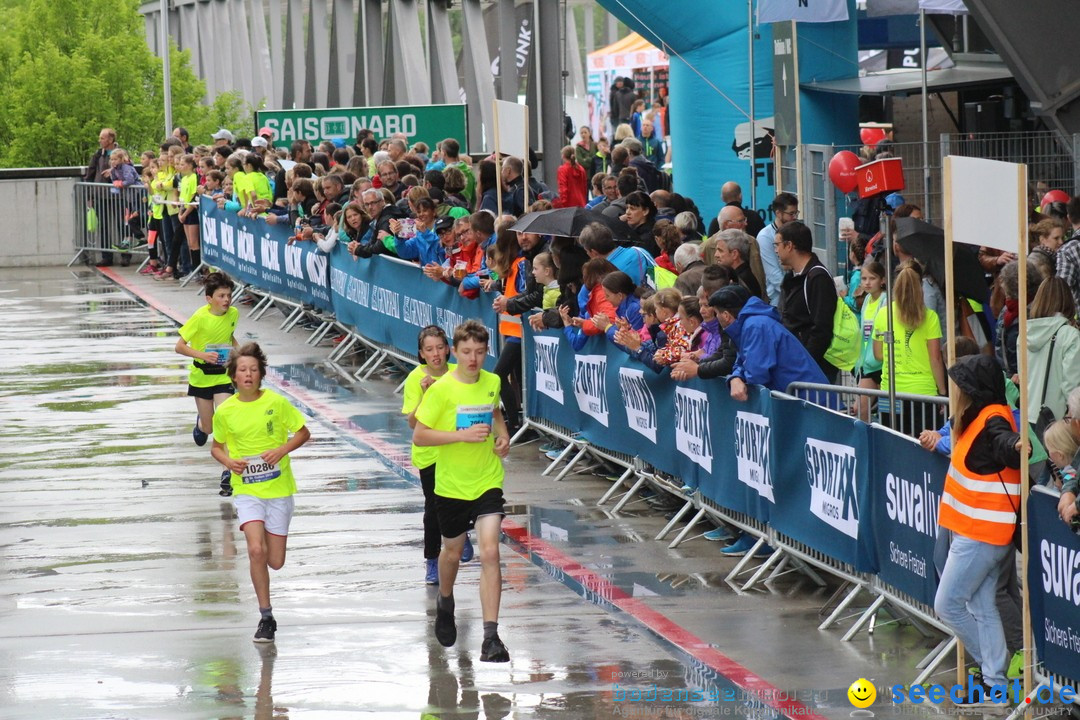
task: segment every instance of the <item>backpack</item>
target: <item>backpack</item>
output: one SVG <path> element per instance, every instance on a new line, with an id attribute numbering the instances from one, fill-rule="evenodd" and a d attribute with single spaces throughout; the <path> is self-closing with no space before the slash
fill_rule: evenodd
<path id="1" fill-rule="evenodd" d="M 862 330 L 858 318 L 854 311 L 837 295 L 833 319 L 833 330 L 832 339 L 824 354 L 824 359 L 836 368 L 849 372 L 854 368 L 862 349 Z M 809 309 L 807 289 L 804 280 L 804 301 Z M 810 269 L 820 268 L 828 274 L 828 270 L 819 265 Z"/>

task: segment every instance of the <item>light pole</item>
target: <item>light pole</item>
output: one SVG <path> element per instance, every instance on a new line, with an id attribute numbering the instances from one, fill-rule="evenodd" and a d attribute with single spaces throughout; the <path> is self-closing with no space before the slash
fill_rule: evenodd
<path id="1" fill-rule="evenodd" d="M 164 119 L 165 125 L 165 137 L 168 137 L 172 130 L 171 70 L 170 63 L 169 20 L 169 14 L 168 0 L 160 0 L 161 30 L 161 41 L 163 68 Z"/>

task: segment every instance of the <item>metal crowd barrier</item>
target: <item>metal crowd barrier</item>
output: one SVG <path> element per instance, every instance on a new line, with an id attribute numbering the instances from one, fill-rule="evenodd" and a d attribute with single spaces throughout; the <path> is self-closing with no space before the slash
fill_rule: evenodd
<path id="1" fill-rule="evenodd" d="M 921 683 L 936 672 L 938 667 L 948 659 L 957 642 L 950 630 L 937 618 L 932 608 L 881 581 L 876 575 L 857 572 L 854 568 L 779 532 L 752 517 L 723 508 L 697 492 L 684 493 L 677 482 L 667 480 L 635 458 L 620 458 L 586 440 L 570 428 L 558 426 L 541 418 L 530 418 L 523 404 L 527 425 L 566 442 L 567 446 L 543 473 L 546 477 L 566 458 L 573 456 L 555 479 L 561 480 L 587 456 L 615 462 L 626 470 L 596 504 L 603 506 L 633 477 L 633 482 L 612 510 L 617 513 L 647 483 L 682 501 L 682 506 L 656 537 L 657 541 L 664 540 L 687 515 L 696 511 L 668 546 L 674 549 L 687 538 L 698 523 L 707 516 L 716 523 L 731 525 L 755 538 L 755 543 L 724 579 L 737 591 L 744 592 L 760 583 L 769 584 L 787 572 L 800 572 L 820 587 L 826 585 L 821 572 L 840 579 L 844 582 L 821 611 L 825 618 L 818 628 L 824 630 L 844 620 L 843 613 L 864 592 L 874 597 L 869 606 L 852 614 L 855 620 L 845 631 L 842 641 L 851 641 L 862 629 L 873 633 L 879 611 L 885 610 L 897 621 L 908 621 L 927 638 L 936 630 L 945 638 L 915 666 L 921 671 L 914 682 Z M 796 383 L 789 386 L 787 393 L 772 393 L 777 397 L 792 397 L 813 402 L 827 395 L 840 396 L 852 419 L 859 413 L 860 401 L 865 400 L 866 420 L 871 423 L 877 415 L 875 403 L 887 404 L 888 393 L 858 387 Z M 937 429 L 944 421 L 943 410 L 947 411 L 947 398 L 902 394 L 896 394 L 896 429 L 911 432 L 924 428 Z M 775 550 L 753 567 L 756 553 L 768 544 Z M 749 579 L 741 582 L 740 577 L 750 573 Z"/>
<path id="2" fill-rule="evenodd" d="M 924 429 L 936 430 L 944 424 L 948 408 L 948 398 L 900 393 L 895 393 L 896 406 L 890 414 L 889 407 L 889 392 L 857 387 L 798 382 L 790 384 L 786 391 L 787 395 L 826 406 L 824 398 L 839 396 L 847 414 L 868 423 L 875 422 L 914 438 Z"/>
<path id="3" fill-rule="evenodd" d="M 1041 688 L 1052 688 L 1055 697 L 1060 697 L 1059 692 L 1062 687 L 1069 687 L 1076 691 L 1080 688 L 1080 667 L 1075 668 L 1074 678 L 1049 671 L 1039 660 L 1036 648 L 1031 648 L 1031 653 L 1033 660 L 1032 675 L 1034 683 L 1027 696 L 1028 700 L 1033 700 Z M 1025 715 L 1025 711 L 1030 711 L 1033 705 L 1023 702 L 1019 702 L 1018 707 L 1008 716 L 1007 720 L 1016 720 Z M 1030 492 L 1047 494 L 1055 498 L 1059 497 L 1060 493 L 1057 489 L 1041 485 L 1034 485 Z M 1080 706 L 1080 692 L 1073 698 L 1073 718 L 1080 712 L 1075 709 Z M 1040 628 L 1033 628 L 1034 632 L 1039 632 Z M 1025 583 L 1028 578 L 1021 578 Z"/>
<path id="4" fill-rule="evenodd" d="M 141 256 L 149 254 L 146 245 L 147 188 L 141 185 L 117 188 L 110 184 L 77 182 L 73 188 L 74 228 L 73 247 L 75 254 L 69 263 L 69 267 L 82 259 L 86 262 L 91 261 L 94 253 L 100 254 L 103 260 L 116 260 L 125 255 L 137 254 Z"/>

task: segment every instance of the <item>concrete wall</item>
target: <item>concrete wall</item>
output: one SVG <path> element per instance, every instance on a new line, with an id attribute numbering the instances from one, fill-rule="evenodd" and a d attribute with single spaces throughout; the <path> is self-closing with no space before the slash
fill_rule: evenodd
<path id="1" fill-rule="evenodd" d="M 0 197 L 8 198 L 10 211 L 8 218 L 9 225 L 5 228 L 0 241 L 0 267 L 29 267 L 67 264 L 74 254 L 74 211 L 72 206 L 75 178 L 38 178 L 34 179 L 0 179 Z"/>

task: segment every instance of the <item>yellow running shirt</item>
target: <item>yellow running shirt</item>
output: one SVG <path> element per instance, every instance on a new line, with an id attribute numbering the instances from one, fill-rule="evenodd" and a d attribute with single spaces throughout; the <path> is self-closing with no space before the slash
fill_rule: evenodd
<path id="1" fill-rule="evenodd" d="M 407 416 L 418 407 L 424 395 L 420 382 L 427 376 L 426 365 L 419 365 L 410 372 L 405 381 L 403 391 L 403 397 L 402 414 Z M 435 463 L 437 458 L 439 448 L 431 446 L 417 446 L 413 443 L 411 455 L 413 465 L 418 469 L 423 469 Z M 447 373 L 452 372 L 456 368 L 455 364 L 449 363 Z M 446 376 L 445 374 L 436 380 Z"/>
<path id="2" fill-rule="evenodd" d="M 197 194 L 198 182 L 198 177 L 194 172 L 186 176 L 181 176 L 179 192 L 179 200 L 183 203 L 188 204 L 192 202 Z"/>
<path id="3" fill-rule="evenodd" d="M 490 489 L 503 487 L 504 470 L 501 460 L 494 452 L 495 427 L 493 421 L 493 413 L 499 402 L 500 380 L 496 374 L 481 370 L 477 382 L 470 384 L 463 383 L 451 372 L 431 386 L 424 395 L 416 414 L 417 420 L 432 429 L 450 432 L 481 423 L 491 425 L 492 432 L 483 443 L 459 442 L 438 446 L 435 485 L 435 493 L 439 496 L 464 500 L 474 500 Z"/>
<path id="4" fill-rule="evenodd" d="M 935 311 L 927 309 L 922 325 L 914 329 L 904 327 L 900 322 L 897 306 L 895 302 L 888 308 L 893 315 L 894 344 L 897 348 L 894 365 L 896 374 L 895 391 L 901 393 L 937 396 L 937 387 L 931 365 L 927 341 L 941 338 L 940 321 Z M 889 364 L 890 344 L 883 341 L 888 325 L 887 313 L 877 312 L 873 328 L 873 340 L 882 341 L 882 374 L 881 389 L 886 390 L 890 387 Z"/>
<path id="5" fill-rule="evenodd" d="M 223 316 L 213 315 L 210 311 L 210 305 L 205 305 L 196 311 L 179 330 L 180 336 L 194 349 L 200 352 L 206 352 L 208 346 L 232 346 L 232 338 L 239 316 L 238 308 L 231 306 Z M 194 387 L 212 387 L 231 384 L 231 380 L 225 372 L 224 364 L 209 367 L 211 371 L 210 375 L 198 367 L 205 364 L 193 359 L 189 372 L 189 383 Z"/>
<path id="6" fill-rule="evenodd" d="M 263 452 L 280 447 L 287 442 L 290 435 L 305 426 L 305 417 L 283 397 L 272 391 L 263 389 L 259 398 L 250 402 L 241 401 L 238 395 L 232 396 L 219 406 L 214 413 L 213 432 L 215 440 L 225 444 L 230 458 L 248 458 L 248 466 L 243 475 L 231 473 L 231 481 L 234 494 L 246 494 L 261 498 L 287 497 L 296 493 L 296 487 L 289 456 L 285 456 L 275 465 L 268 465 L 258 456 Z"/>

